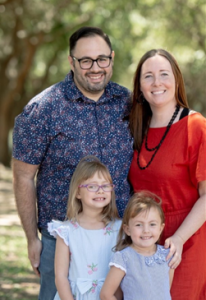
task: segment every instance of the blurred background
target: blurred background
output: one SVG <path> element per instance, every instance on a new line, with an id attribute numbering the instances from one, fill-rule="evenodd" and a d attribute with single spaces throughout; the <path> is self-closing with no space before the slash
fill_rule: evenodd
<path id="1" fill-rule="evenodd" d="M 10 166 L 11 150 L 11 139 L 15 116 L 21 112 L 24 105 L 35 95 L 47 87 L 63 79 L 69 70 L 68 55 L 69 51 L 68 46 L 69 36 L 81 26 L 88 25 L 101 27 L 110 37 L 116 54 L 115 59 L 114 74 L 112 80 L 131 89 L 134 71 L 141 56 L 147 51 L 153 48 L 164 48 L 174 55 L 183 71 L 190 107 L 206 116 L 206 64 L 205 60 L 206 50 L 206 0 L 120 0 L 116 1 L 106 0 L 43 0 L 0 0 L 0 120 L 0 162 L 6 166 Z"/>
<path id="2" fill-rule="evenodd" d="M 26 241 L 16 213 L 12 188 L 10 164 L 12 144 L 12 132 L 15 116 L 20 113 L 27 102 L 35 95 L 47 87 L 63 79 L 69 70 L 68 55 L 68 43 L 70 35 L 80 27 L 85 25 L 101 27 L 110 37 L 115 54 L 114 74 L 112 80 L 127 87 L 132 89 L 134 71 L 141 56 L 147 51 L 153 48 L 164 48 L 173 54 L 177 60 L 184 75 L 188 99 L 190 107 L 206 116 L 206 0 L 120 0 L 116 1 L 104 0 L 0 0 L 0 156 L 0 285 L 0 296 L 1 300 L 10 299 L 26 300 L 31 299 L 37 299 L 38 287 L 38 280 L 32 273 L 27 257 Z"/>

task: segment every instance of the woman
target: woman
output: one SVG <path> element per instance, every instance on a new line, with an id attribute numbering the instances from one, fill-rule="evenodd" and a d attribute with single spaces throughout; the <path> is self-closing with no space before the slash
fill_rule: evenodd
<path id="1" fill-rule="evenodd" d="M 135 192 L 139 190 L 149 190 L 162 198 L 162 204 L 166 219 L 165 229 L 160 242 L 170 249 L 169 258 L 174 254 L 169 267 L 176 268 L 171 293 L 173 300 L 206 300 L 206 294 L 206 176 L 206 119 L 199 113 L 189 110 L 185 92 L 183 77 L 176 61 L 171 54 L 163 49 L 149 51 L 142 57 L 137 67 L 134 79 L 133 105 L 130 117 L 130 126 L 134 139 L 134 154 L 129 174 L 129 178 Z"/>

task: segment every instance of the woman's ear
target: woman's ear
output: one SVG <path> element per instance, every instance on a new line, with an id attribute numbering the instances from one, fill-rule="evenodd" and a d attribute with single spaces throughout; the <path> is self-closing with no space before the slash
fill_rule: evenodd
<path id="1" fill-rule="evenodd" d="M 161 234 L 165 226 L 165 223 L 162 223 L 160 229 L 160 234 Z"/>
<path id="2" fill-rule="evenodd" d="M 130 236 L 130 233 L 129 226 L 125 224 L 123 224 L 123 229 L 125 233 L 129 236 Z"/>

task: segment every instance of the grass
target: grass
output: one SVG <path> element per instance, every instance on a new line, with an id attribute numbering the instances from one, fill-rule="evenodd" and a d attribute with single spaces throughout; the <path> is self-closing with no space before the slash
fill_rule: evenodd
<path id="1" fill-rule="evenodd" d="M 23 234 L 20 226 L 1 226 L 0 233 L 0 243 L 1 247 L 0 252 L 0 300 L 9 300 L 13 299 L 22 300 L 36 300 L 37 298 L 39 287 L 39 280 L 34 274 L 31 268 L 29 261 L 27 257 L 27 247 L 26 240 Z"/>
<path id="2" fill-rule="evenodd" d="M 25 236 L 17 215 L 13 192 L 12 189 L 12 179 L 11 170 L 0 165 L 0 300 L 37 300 L 39 289 L 39 278 L 34 274 L 27 256 L 27 245 Z"/>

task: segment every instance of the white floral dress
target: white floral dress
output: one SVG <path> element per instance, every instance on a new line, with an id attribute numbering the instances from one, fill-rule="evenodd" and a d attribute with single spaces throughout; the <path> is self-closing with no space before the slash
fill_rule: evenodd
<path id="1" fill-rule="evenodd" d="M 70 251 L 69 280 L 72 293 L 75 300 L 98 300 L 101 288 L 109 270 L 109 264 L 112 253 L 112 249 L 116 244 L 117 237 L 121 224 L 121 220 L 116 220 L 108 224 L 105 228 L 96 230 L 90 230 L 82 228 L 77 222 L 65 221 L 66 222 L 54 221 L 48 223 L 48 230 L 51 235 L 55 237 L 58 235 L 62 238 L 67 246 L 69 246 Z M 60 300 L 58 292 L 53 300 Z"/>

